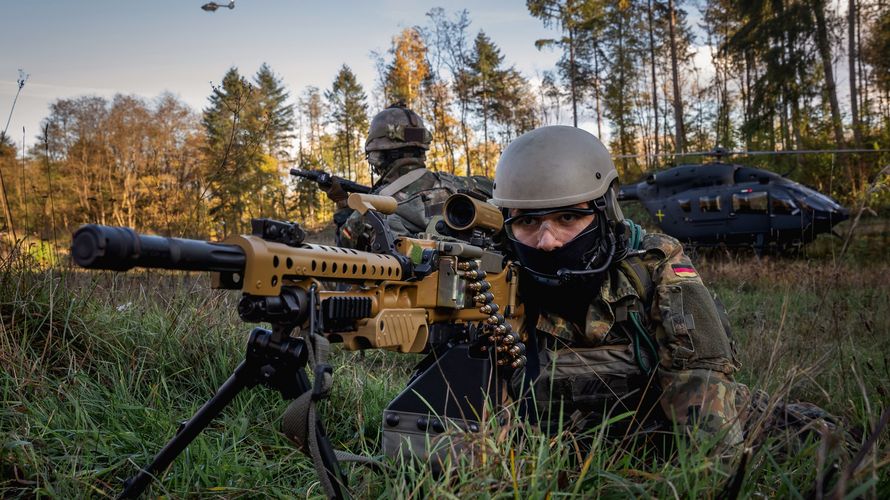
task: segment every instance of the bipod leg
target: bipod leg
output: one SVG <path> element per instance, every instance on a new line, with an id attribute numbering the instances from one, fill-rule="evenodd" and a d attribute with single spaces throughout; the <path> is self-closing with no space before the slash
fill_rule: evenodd
<path id="1" fill-rule="evenodd" d="M 147 487 L 156 475 L 167 468 L 176 458 L 213 419 L 245 388 L 251 385 L 251 378 L 246 373 L 248 364 L 246 360 L 240 363 L 233 373 L 218 390 L 214 396 L 209 400 L 186 422 L 177 430 L 176 434 L 155 457 L 151 463 L 137 474 L 126 481 L 124 489 L 118 497 L 122 499 L 138 497 Z"/>
<path id="2" fill-rule="evenodd" d="M 156 475 L 167 468 L 176 458 L 242 390 L 260 384 L 277 391 L 286 399 L 294 399 L 308 391 L 312 396 L 316 392 L 309 383 L 305 370 L 307 355 L 303 339 L 290 337 L 281 331 L 274 332 L 256 327 L 250 334 L 245 358 L 212 398 L 205 403 L 193 416 L 178 429 L 176 434 L 155 457 L 151 463 L 126 482 L 124 489 L 118 498 L 136 498 L 146 489 Z M 323 466 L 334 489 L 333 494 L 334 498 L 344 498 L 345 476 L 341 473 L 336 456 L 320 421 L 315 419 L 315 437 Z"/>

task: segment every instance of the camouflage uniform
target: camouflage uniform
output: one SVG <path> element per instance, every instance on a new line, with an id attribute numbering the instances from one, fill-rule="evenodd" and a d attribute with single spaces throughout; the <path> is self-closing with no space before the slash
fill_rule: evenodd
<path id="1" fill-rule="evenodd" d="M 825 420 L 818 426 L 832 428 L 827 414 L 811 404 L 772 402 L 766 405 L 763 393 L 751 393 L 732 378 L 740 366 L 730 336 L 728 317 L 702 282 L 677 240 L 661 234 L 648 234 L 639 241 L 639 228 L 625 220 L 617 201 L 618 173 L 607 149 L 598 138 L 576 127 L 544 126 L 521 135 L 506 147 L 495 170 L 495 185 L 491 203 L 513 215 L 505 222 L 510 245 L 523 267 L 519 288 L 526 315 L 511 326 L 521 333 L 529 349 L 525 377 L 515 374 L 512 388 L 516 397 L 525 396 L 520 385 L 529 386 L 537 411 L 528 414 L 546 424 L 554 422 L 587 428 L 624 414 L 632 416 L 609 428 L 613 431 L 677 427 L 683 431 L 721 437 L 724 444 L 738 444 L 746 431 L 753 442 L 760 432 L 749 423 L 759 421 L 776 430 L 799 428 L 816 419 Z M 578 210 L 584 203 L 600 221 L 582 229 L 567 223 L 562 230 L 552 216 L 566 210 Z M 524 241 L 513 232 L 514 223 L 522 224 L 524 211 L 529 214 L 532 237 Z M 570 213 L 575 221 L 585 219 L 578 213 Z"/>
<path id="2" fill-rule="evenodd" d="M 551 312 L 539 310 L 535 327 L 539 348 L 540 374 L 534 384 L 538 413 L 544 421 L 554 422 L 561 414 L 564 422 L 574 422 L 583 427 L 595 426 L 608 418 L 634 411 L 633 418 L 626 418 L 615 427 L 624 430 L 631 424 L 631 430 L 656 427 L 671 429 L 671 422 L 691 433 L 722 434 L 724 443 L 733 444 L 742 441 L 742 432 L 736 406 L 736 386 L 732 376 L 739 368 L 735 350 L 714 300 L 677 240 L 662 234 L 649 234 L 642 239 L 642 254 L 635 264 L 652 279 L 651 297 L 640 297 L 638 274 L 629 269 L 629 260 L 614 263 L 606 273 L 598 292 L 588 308 L 583 326 Z M 632 326 L 631 315 L 639 315 L 643 333 Z M 519 326 L 524 338 L 529 339 L 528 320 Z M 651 331 L 649 340 L 640 336 Z"/>
<path id="3" fill-rule="evenodd" d="M 447 198 L 461 190 L 471 190 L 487 197 L 491 195 L 492 182 L 484 177 L 462 177 L 424 170 L 421 175 L 393 192 L 386 187 L 398 182 L 408 182 L 406 176 L 425 168 L 424 158 L 432 139 L 432 134 L 426 129 L 422 118 L 401 102 L 396 102 L 375 115 L 370 123 L 365 149 L 371 169 L 381 177 L 372 189 L 371 194 L 383 193 L 395 197 L 398 203 L 396 213 L 385 218 L 395 236 L 412 236 L 425 231 L 432 217 L 440 214 Z M 346 192 L 328 192 L 329 197 L 339 204 L 333 217 L 337 227 L 335 238 L 338 246 L 364 250 L 370 250 L 371 228 L 366 225 L 359 214 L 346 207 Z"/>
<path id="4" fill-rule="evenodd" d="M 432 217 L 441 214 L 444 203 L 449 196 L 461 190 L 471 190 L 488 197 L 491 193 L 491 181 L 483 176 L 461 177 L 441 172 L 428 171 L 419 178 L 392 195 L 398 202 L 396 213 L 385 218 L 395 236 L 412 236 L 425 231 Z M 360 214 L 348 208 L 338 210 L 333 218 L 337 224 L 337 246 L 365 250 L 369 248 L 370 228 L 365 225 Z M 410 157 L 396 160 L 387 172 L 374 187 L 371 194 L 377 194 L 382 189 L 396 180 L 414 170 L 424 168 L 423 159 Z"/>

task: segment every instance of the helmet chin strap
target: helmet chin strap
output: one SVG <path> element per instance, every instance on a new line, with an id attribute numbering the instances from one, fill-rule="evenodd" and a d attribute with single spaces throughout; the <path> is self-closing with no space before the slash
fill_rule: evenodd
<path id="1" fill-rule="evenodd" d="M 565 283 L 571 281 L 583 279 L 606 271 L 613 261 L 615 256 L 617 247 L 616 238 L 613 232 L 609 231 L 607 236 L 609 243 L 607 254 L 603 263 L 594 269 L 589 268 L 584 270 L 573 270 L 564 268 L 557 270 L 557 277 L 561 283 Z M 592 265 L 596 258 L 594 258 L 588 261 L 588 267 Z"/>

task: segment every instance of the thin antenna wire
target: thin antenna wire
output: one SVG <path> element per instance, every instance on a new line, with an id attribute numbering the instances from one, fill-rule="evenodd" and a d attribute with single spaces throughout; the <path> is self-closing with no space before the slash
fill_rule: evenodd
<path id="1" fill-rule="evenodd" d="M 4 180 L 0 170 L 0 195 L 2 195 L 3 209 L 7 221 L 7 225 L 13 236 L 13 241 L 17 241 L 17 237 L 13 222 Z M 21 69 L 19 69 L 18 88 L 5 126 L 3 131 L 0 135 L 0 139 L 7 139 L 7 131 L 17 99 L 29 76 Z"/>
<path id="2" fill-rule="evenodd" d="M 5 136 L 8 129 L 15 106 L 19 95 L 30 75 L 25 73 L 22 69 L 18 69 L 19 77 L 17 81 L 18 88 L 11 107 L 6 124 L 3 131 L 3 136 Z"/>

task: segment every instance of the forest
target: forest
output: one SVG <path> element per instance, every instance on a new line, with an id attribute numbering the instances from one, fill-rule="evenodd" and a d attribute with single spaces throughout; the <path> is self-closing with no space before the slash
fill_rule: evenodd
<path id="1" fill-rule="evenodd" d="M 293 167 L 320 169 L 367 184 L 373 181 L 362 150 L 370 116 L 392 102 L 402 101 L 422 115 L 435 140 L 428 155 L 429 168 L 460 174 L 492 175 L 499 153 L 512 138 L 537 126 L 559 123 L 582 125 L 607 141 L 624 181 L 631 182 L 652 169 L 691 159 L 682 155 L 721 147 L 743 151 L 880 150 L 890 143 L 890 14 L 885 0 L 736 2 L 528 0 L 526 10 L 558 36 L 527 42 L 559 56 L 557 66 L 539 75 L 523 75 L 484 30 L 473 25 L 470 12 L 433 9 L 416 25 L 394 33 L 389 50 L 371 53 L 377 72 L 375 88 L 363 88 L 346 60 L 326 88 L 291 89 L 266 63 L 256 70 L 232 67 L 211 87 L 205 108 L 195 111 L 168 92 L 152 99 L 122 93 L 109 99 L 90 95 L 55 100 L 43 121 L 38 138 L 26 148 L 6 133 L 0 139 L 0 174 L 3 216 L 0 227 L 7 243 L 28 236 L 42 240 L 63 241 L 70 230 L 85 222 L 133 226 L 142 231 L 216 238 L 246 230 L 251 217 L 295 218 L 311 229 L 329 222 L 333 207 L 312 183 L 294 181 L 286 172 Z M 864 200 L 877 210 L 888 205 L 888 195 L 869 190 L 888 155 L 826 153 L 794 156 L 737 158 L 785 173 L 850 205 Z"/>
<path id="2" fill-rule="evenodd" d="M 142 233 L 215 240 L 250 231 L 251 217 L 298 221 L 316 244 L 330 239 L 333 205 L 314 183 L 290 178 L 289 168 L 319 169 L 366 184 L 374 183 L 363 149 L 370 118 L 391 103 L 401 100 L 422 116 L 433 135 L 427 167 L 459 175 L 493 175 L 500 153 L 513 138 L 540 125 L 578 125 L 604 139 L 626 184 L 656 169 L 699 160 L 716 146 L 743 152 L 730 160 L 773 170 L 825 193 L 852 210 L 839 239 L 825 234 L 794 257 L 689 251 L 703 280 L 726 308 L 742 366 L 734 379 L 748 387 L 766 418 L 745 417 L 745 442 L 729 450 L 702 436 L 669 435 L 662 452 L 631 444 L 639 433 L 613 440 L 605 429 L 633 414 L 616 415 L 592 429 L 547 433 L 514 413 L 509 420 L 494 412 L 479 419 L 481 432 L 464 433 L 476 455 L 448 459 L 441 471 L 421 461 L 389 460 L 379 467 L 346 466 L 349 488 L 355 498 L 890 498 L 890 280 L 890 241 L 890 9 L 887 0 L 618 0 L 526 0 L 527 13 L 554 35 L 527 43 L 559 58 L 554 68 L 527 75 L 468 12 L 437 8 L 392 34 L 389 48 L 369 54 L 377 77 L 366 87 L 353 69 L 366 52 L 344 62 L 326 85 L 292 88 L 271 66 L 222 68 L 209 87 L 203 109 L 194 109 L 171 91 L 152 98 L 125 93 L 107 97 L 84 95 L 52 101 L 35 141 L 2 131 L 0 149 L 0 498 L 88 498 L 118 496 L 126 479 L 143 467 L 226 380 L 243 358 L 249 325 L 239 316 L 240 292 L 212 289 L 210 276 L 199 273 L 86 271 L 73 265 L 67 255 L 73 229 L 86 222 L 131 227 Z M 279 431 L 285 402 L 276 392 L 257 388 L 240 394 L 153 483 L 147 495 L 168 498 L 321 498 L 323 493 L 312 462 Z M 383 411 L 408 383 L 422 355 L 371 349 L 355 352 L 332 348 L 333 389 L 318 411 L 335 448 L 382 459 Z M 816 405 L 829 413 L 796 430 L 769 416 L 780 402 Z M 27 74 L 20 74 L 18 91 L 29 92 Z"/>

